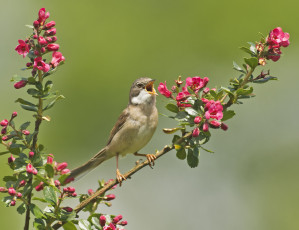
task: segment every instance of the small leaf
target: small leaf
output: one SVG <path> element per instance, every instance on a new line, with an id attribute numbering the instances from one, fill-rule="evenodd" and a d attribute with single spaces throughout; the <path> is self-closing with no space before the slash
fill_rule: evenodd
<path id="1" fill-rule="evenodd" d="M 79 223 L 78 224 L 80 229 L 83 230 L 91 230 L 91 226 L 90 222 L 89 222 L 86 220 L 79 220 Z"/>
<path id="2" fill-rule="evenodd" d="M 41 94 L 37 89 L 33 88 L 29 88 L 27 91 L 28 94 L 32 96 L 37 97 L 41 96 Z"/>
<path id="3" fill-rule="evenodd" d="M 245 63 L 249 65 L 252 69 L 256 69 L 255 68 L 258 64 L 258 59 L 256 57 L 253 57 L 249 58 L 244 58 Z"/>
<path id="4" fill-rule="evenodd" d="M 43 116 L 42 119 L 46 121 L 50 122 L 51 120 L 50 116 Z"/>
<path id="5" fill-rule="evenodd" d="M 70 222 L 68 222 L 63 225 L 63 229 L 66 230 L 77 230 L 77 229 L 74 223 L 73 223 L 69 221 Z"/>
<path id="6" fill-rule="evenodd" d="M 21 104 L 21 107 L 26 110 L 31 111 L 37 112 L 38 110 L 38 108 L 34 106 L 30 106 Z"/>
<path id="7" fill-rule="evenodd" d="M 178 127 L 176 128 L 163 128 L 163 132 L 167 134 L 172 134 L 178 131 L 179 130 L 183 129 Z"/>
<path id="8" fill-rule="evenodd" d="M 32 106 L 36 106 L 36 105 L 32 103 L 21 98 L 19 98 L 14 102 L 18 102 L 24 105 Z"/>
<path id="9" fill-rule="evenodd" d="M 24 130 L 27 129 L 31 122 L 30 123 L 29 121 L 24 123 L 20 126 L 20 130 Z"/>
<path id="10" fill-rule="evenodd" d="M 186 152 L 184 148 L 181 148 L 177 151 L 176 155 L 178 159 L 183 160 L 186 158 Z"/>
<path id="11" fill-rule="evenodd" d="M 187 107 L 186 109 L 185 107 L 185 110 L 189 115 L 194 116 L 198 116 L 198 112 L 192 108 L 191 107 Z"/>
<path id="12" fill-rule="evenodd" d="M 172 140 L 172 143 L 175 144 L 180 138 L 180 136 L 176 135 L 175 135 Z"/>
<path id="13" fill-rule="evenodd" d="M 31 211 L 36 218 L 43 218 L 45 217 L 42 211 L 40 210 L 38 206 L 34 204 L 30 204 L 29 207 Z"/>
<path id="14" fill-rule="evenodd" d="M 10 153 L 10 151 L 3 151 L 5 152 L 0 152 L 0 156 L 3 155 L 8 154 L 6 153 Z"/>
<path id="15" fill-rule="evenodd" d="M 241 88 L 236 91 L 236 94 L 239 95 L 248 95 L 252 93 L 253 91 L 253 87 L 251 87 L 248 89 Z"/>
<path id="16" fill-rule="evenodd" d="M 223 119 L 222 117 L 221 121 L 225 121 L 229 119 L 230 119 L 235 116 L 235 112 L 232 110 L 227 110 L 223 112 Z"/>
<path id="17" fill-rule="evenodd" d="M 18 206 L 17 211 L 20 215 L 21 214 L 25 213 L 26 209 L 25 207 L 25 203 L 22 203 L 22 204 Z"/>
<path id="18" fill-rule="evenodd" d="M 254 83 L 259 83 L 260 84 L 268 82 L 270 80 L 279 80 L 277 79 L 279 78 L 270 76 L 268 77 L 267 77 L 260 79 L 251 81 Z"/>
<path id="19" fill-rule="evenodd" d="M 33 29 L 35 28 L 31 25 L 24 25 L 27 27 L 31 29 Z"/>
<path id="20" fill-rule="evenodd" d="M 56 205 L 57 201 L 57 197 L 56 193 L 52 187 L 48 186 L 47 186 L 43 189 L 43 193 L 46 201 L 47 201 L 54 206 Z"/>
<path id="21" fill-rule="evenodd" d="M 45 230 L 46 228 L 45 224 L 43 220 L 39 218 L 35 218 L 35 219 L 33 223 L 34 228 L 37 230 Z"/>
<path id="22" fill-rule="evenodd" d="M 54 169 L 52 165 L 50 164 L 46 164 L 45 167 L 45 169 L 47 173 L 48 177 L 53 178 L 54 176 Z"/>
<path id="23" fill-rule="evenodd" d="M 56 102 L 61 99 L 62 99 L 66 98 L 62 95 L 60 95 L 57 97 L 44 108 L 43 111 L 44 111 L 53 107 Z"/>
<path id="24" fill-rule="evenodd" d="M 201 146 L 199 147 L 201 148 L 205 151 L 210 153 L 214 153 L 214 151 L 207 149 Z"/>
<path id="25" fill-rule="evenodd" d="M 234 69 L 240 72 L 245 73 L 246 73 L 237 63 L 233 61 L 233 69 Z"/>
<path id="26" fill-rule="evenodd" d="M 14 176 L 4 176 L 3 179 L 4 182 L 13 181 L 17 181 L 17 178 Z"/>
<path id="27" fill-rule="evenodd" d="M 255 55 L 255 52 L 254 52 L 250 49 L 246 47 L 240 47 L 241 50 L 245 51 L 245 52 L 250 54 L 251 55 Z"/>
<path id="28" fill-rule="evenodd" d="M 42 198 L 37 197 L 33 197 L 32 200 L 36 200 L 41 202 L 44 203 L 48 203 L 48 201 Z"/>
<path id="29" fill-rule="evenodd" d="M 179 112 L 179 110 L 177 106 L 174 104 L 170 103 L 168 104 L 164 107 L 167 107 L 165 108 L 172 112 L 177 113 Z"/>
<path id="30" fill-rule="evenodd" d="M 95 217 L 92 217 L 91 220 L 92 224 L 98 229 L 102 229 L 102 228 L 99 222 L 99 218 Z"/>
<path id="31" fill-rule="evenodd" d="M 187 161 L 188 165 L 192 168 L 194 168 L 198 166 L 199 161 L 198 157 L 195 157 L 192 149 L 188 149 Z"/>

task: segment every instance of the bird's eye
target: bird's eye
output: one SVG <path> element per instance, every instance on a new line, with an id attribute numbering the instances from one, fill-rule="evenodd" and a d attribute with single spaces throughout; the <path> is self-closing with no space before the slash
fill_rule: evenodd
<path id="1" fill-rule="evenodd" d="M 141 83 L 139 83 L 136 85 L 140 88 L 143 88 L 145 86 Z"/>

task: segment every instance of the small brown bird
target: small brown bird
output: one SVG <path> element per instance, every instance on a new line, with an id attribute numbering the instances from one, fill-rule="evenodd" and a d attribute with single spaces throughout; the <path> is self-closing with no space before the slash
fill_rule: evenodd
<path id="1" fill-rule="evenodd" d="M 120 172 L 118 168 L 118 159 L 119 155 L 125 156 L 126 154 L 131 153 L 138 156 L 146 156 L 151 166 L 156 158 L 154 154 L 141 154 L 137 152 L 144 147 L 151 139 L 156 129 L 158 121 L 158 114 L 156 106 L 156 92 L 153 85 L 155 80 L 148 78 L 139 78 L 132 84 L 130 92 L 128 106 L 123 111 L 119 117 L 111 132 L 107 145 L 102 149 L 93 157 L 83 165 L 72 170 L 70 176 L 75 178 L 84 173 L 87 173 L 96 167 L 104 161 L 116 156 L 116 177 L 119 183 L 126 179 Z"/>

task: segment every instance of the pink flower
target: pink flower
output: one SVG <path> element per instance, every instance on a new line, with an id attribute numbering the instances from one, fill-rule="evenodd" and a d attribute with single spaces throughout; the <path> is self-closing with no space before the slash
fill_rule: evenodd
<path id="1" fill-rule="evenodd" d="M 186 86 L 184 87 L 182 87 L 182 91 L 178 93 L 177 98 L 176 96 L 176 101 L 184 101 L 191 95 L 188 91 Z"/>
<path id="2" fill-rule="evenodd" d="M 107 202 L 108 201 L 113 200 L 115 199 L 115 195 L 113 194 L 108 194 L 106 197 Z"/>
<path id="3" fill-rule="evenodd" d="M 17 112 L 13 112 L 11 117 L 14 118 L 17 116 Z"/>
<path id="4" fill-rule="evenodd" d="M 45 35 L 48 36 L 52 36 L 56 34 L 56 28 L 52 28 L 50 29 L 46 31 L 45 30 Z"/>
<path id="5" fill-rule="evenodd" d="M 25 135 L 29 135 L 31 133 L 27 130 L 23 130 L 22 133 Z"/>
<path id="6" fill-rule="evenodd" d="M 15 159 L 12 154 L 11 155 L 8 159 L 8 164 L 9 164 L 15 161 Z"/>
<path id="7" fill-rule="evenodd" d="M 26 185 L 26 181 L 25 180 L 22 180 L 21 182 L 20 180 L 19 187 L 22 187 Z"/>
<path id="8" fill-rule="evenodd" d="M 221 120 L 223 116 L 222 110 L 223 112 L 223 106 L 222 106 L 220 101 L 216 101 L 216 103 L 214 100 L 210 100 L 205 106 L 205 115 L 206 119 L 210 119 L 211 118 L 219 120 Z"/>
<path id="9" fill-rule="evenodd" d="M 5 119 L 1 121 L 0 124 L 1 126 L 6 127 L 8 124 L 9 123 L 7 119 Z"/>
<path id="10" fill-rule="evenodd" d="M 88 189 L 88 193 L 90 197 L 92 194 L 94 194 L 94 191 L 92 189 Z"/>
<path id="11" fill-rule="evenodd" d="M 187 101 L 189 100 L 184 100 L 186 101 L 177 101 L 177 106 L 183 108 L 187 107 L 191 107 L 192 105 Z"/>
<path id="12" fill-rule="evenodd" d="M 52 57 L 51 63 L 50 63 L 54 68 L 58 66 L 60 62 L 65 61 L 65 59 L 63 55 L 62 57 L 62 53 L 58 52 L 53 52 Z"/>
<path id="13" fill-rule="evenodd" d="M 203 131 L 206 132 L 209 130 L 209 125 L 206 121 L 203 125 Z"/>
<path id="14" fill-rule="evenodd" d="M 46 64 L 42 59 L 42 57 L 36 57 L 34 60 L 34 64 L 33 68 L 35 69 L 42 70 L 43 72 L 47 72 L 51 69 L 50 68 L 49 64 Z"/>
<path id="15" fill-rule="evenodd" d="M 158 91 L 163 95 L 168 98 L 170 98 L 172 94 L 172 92 L 168 90 L 166 84 L 166 80 L 165 83 L 160 83 L 158 87 Z"/>
<path id="16" fill-rule="evenodd" d="M 270 46 L 275 45 L 277 45 L 285 47 L 289 46 L 290 42 L 289 41 L 289 35 L 288 33 L 284 33 L 280 27 L 278 27 L 270 31 L 270 32 L 267 38 L 267 42 Z"/>
<path id="17" fill-rule="evenodd" d="M 43 190 L 44 187 L 43 186 L 44 183 L 43 182 L 39 182 L 41 183 L 35 187 L 36 192 L 37 191 L 39 191 Z"/>
<path id="18" fill-rule="evenodd" d="M 198 93 L 199 90 L 206 86 L 209 81 L 209 78 L 205 77 L 202 79 L 199 77 L 192 77 L 194 78 L 188 77 L 186 80 L 186 85 L 191 87 L 190 88 L 196 93 Z"/>
<path id="19" fill-rule="evenodd" d="M 61 170 L 61 174 L 60 172 L 61 175 L 70 173 L 70 169 L 65 169 Z"/>
<path id="20" fill-rule="evenodd" d="M 102 215 L 101 215 L 99 219 L 100 224 L 102 227 L 105 226 L 106 222 L 106 217 Z"/>
<path id="21" fill-rule="evenodd" d="M 66 168 L 68 164 L 65 162 L 63 162 L 57 165 L 57 170 L 60 171 Z"/>
<path id="22" fill-rule="evenodd" d="M 3 136 L 2 139 L 2 141 L 6 141 L 10 138 L 7 136 Z"/>
<path id="23" fill-rule="evenodd" d="M 46 29 L 49 29 L 55 26 L 56 25 L 55 21 L 52 21 L 48 22 L 45 26 Z"/>
<path id="24" fill-rule="evenodd" d="M 53 162 L 53 156 L 51 153 L 47 158 L 47 164 L 52 164 Z"/>
<path id="25" fill-rule="evenodd" d="M 194 118 L 194 122 L 195 124 L 199 124 L 201 122 L 202 118 L 199 116 L 198 116 Z"/>
<path id="26" fill-rule="evenodd" d="M 58 51 L 59 47 L 59 45 L 54 43 L 52 44 L 48 44 L 46 48 L 48 49 L 46 50 L 53 51 Z"/>
<path id="27" fill-rule="evenodd" d="M 50 14 L 48 11 L 46 14 L 45 8 L 41 8 L 39 11 L 38 16 L 39 16 L 38 21 L 40 24 L 44 24 L 44 22 L 45 22 L 48 17 L 49 19 Z"/>
<path id="28" fill-rule="evenodd" d="M 39 44 L 43 46 L 48 44 L 47 43 L 47 42 L 45 38 L 41 36 L 39 36 L 38 39 Z"/>
<path id="29" fill-rule="evenodd" d="M 29 158 L 32 158 L 34 156 L 34 152 L 30 151 L 29 154 Z"/>
<path id="30" fill-rule="evenodd" d="M 210 122 L 209 120 L 209 124 L 214 127 L 220 127 L 221 123 L 221 122 L 215 120 L 211 120 Z"/>
<path id="31" fill-rule="evenodd" d="M 12 200 L 10 204 L 11 206 L 15 206 L 16 202 L 15 200 Z"/>
<path id="32" fill-rule="evenodd" d="M 110 222 L 109 226 L 105 226 L 104 225 L 103 230 L 116 230 L 115 226 L 111 223 Z"/>
<path id="33" fill-rule="evenodd" d="M 18 40 L 19 44 L 15 49 L 18 53 L 19 55 L 23 55 L 23 58 L 29 53 L 30 47 L 26 42 L 22 40 Z"/>
<path id="34" fill-rule="evenodd" d="M 119 215 L 113 218 L 113 223 L 117 224 L 123 217 L 121 216 L 123 215 Z"/>
<path id="35" fill-rule="evenodd" d="M 61 208 L 68 212 L 72 212 L 74 210 L 70 207 L 65 207 Z"/>
<path id="36" fill-rule="evenodd" d="M 22 80 L 20 81 L 15 83 L 14 85 L 15 89 L 19 89 L 26 86 L 27 82 L 26 80 Z"/>
<path id="37" fill-rule="evenodd" d="M 29 163 L 26 167 L 26 170 L 28 174 L 32 174 L 33 172 L 34 166 L 33 168 L 32 164 Z"/>
<path id="38" fill-rule="evenodd" d="M 197 127 L 193 130 L 192 135 L 194 137 L 200 136 L 199 135 L 200 131 L 198 127 Z"/>
<path id="39" fill-rule="evenodd" d="M 8 189 L 8 191 L 9 195 L 13 196 L 16 195 L 16 192 L 14 188 L 12 187 Z"/>

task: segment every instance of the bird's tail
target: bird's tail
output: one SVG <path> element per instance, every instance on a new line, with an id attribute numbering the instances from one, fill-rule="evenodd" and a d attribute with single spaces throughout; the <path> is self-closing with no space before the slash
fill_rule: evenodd
<path id="1" fill-rule="evenodd" d="M 73 177 L 74 178 L 77 180 L 84 176 L 95 168 L 100 164 L 109 158 L 107 156 L 107 152 L 106 148 L 102 148 L 97 154 L 84 164 L 72 170 L 70 174 L 69 178 Z"/>

